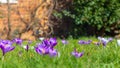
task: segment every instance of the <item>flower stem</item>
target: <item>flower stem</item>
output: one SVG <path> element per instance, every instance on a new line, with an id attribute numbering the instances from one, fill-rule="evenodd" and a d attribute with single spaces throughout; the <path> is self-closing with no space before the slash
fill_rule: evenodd
<path id="1" fill-rule="evenodd" d="M 2 68 L 4 68 L 4 56 L 2 56 Z"/>

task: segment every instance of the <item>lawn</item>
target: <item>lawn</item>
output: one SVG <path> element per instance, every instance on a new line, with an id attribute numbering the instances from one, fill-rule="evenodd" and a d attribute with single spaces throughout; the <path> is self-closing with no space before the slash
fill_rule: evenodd
<path id="1" fill-rule="evenodd" d="M 63 45 L 65 44 L 62 44 L 60 39 L 57 40 L 58 42 L 55 48 L 59 53 L 59 55 L 54 57 L 50 57 L 49 55 L 41 55 L 39 54 L 33 49 L 28 50 L 28 52 L 23 48 L 22 48 L 18 45 L 13 45 L 16 46 L 14 50 L 6 53 L 3 59 L 2 55 L 2 51 L 0 49 L 0 57 L 1 55 L 0 62 L 0 68 L 119 68 L 120 66 L 120 46 L 117 45 L 116 40 L 117 39 L 114 39 L 105 46 L 101 45 L 96 45 L 92 43 L 90 44 L 83 45 L 78 43 L 79 40 L 87 40 L 98 41 L 98 39 L 97 38 L 93 38 L 83 37 L 79 39 L 68 39 L 66 40 L 70 43 Z M 70 54 L 74 51 L 74 48 L 76 48 L 78 52 L 80 52 L 84 51 L 84 53 L 82 57 L 77 58 Z M 33 43 L 28 46 L 35 46 L 36 44 L 36 42 L 33 42 Z M 24 46 L 27 43 L 23 43 Z M 41 41 L 36 41 L 39 42 Z"/>

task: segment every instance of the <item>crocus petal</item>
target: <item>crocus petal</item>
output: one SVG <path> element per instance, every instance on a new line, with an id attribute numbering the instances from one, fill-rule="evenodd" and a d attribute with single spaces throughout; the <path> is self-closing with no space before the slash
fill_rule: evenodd
<path id="1" fill-rule="evenodd" d="M 113 39 L 114 38 L 108 38 L 108 40 L 110 43 Z"/>
<path id="2" fill-rule="evenodd" d="M 22 43 L 22 39 L 18 38 L 14 38 L 16 39 L 13 39 L 13 43 L 14 42 L 19 45 L 23 44 Z"/>
<path id="3" fill-rule="evenodd" d="M 49 39 L 45 39 L 41 42 L 43 43 L 37 43 L 37 46 L 35 46 L 35 50 L 38 54 L 43 55 L 49 54 L 51 56 L 56 56 L 57 54 L 57 52 L 54 48 L 55 45 L 56 47 L 57 41 L 55 38 L 51 38 Z"/>
<path id="4" fill-rule="evenodd" d="M 58 54 L 57 50 L 53 49 L 49 49 L 49 55 L 52 57 L 57 55 Z"/>
<path id="5" fill-rule="evenodd" d="M 42 47 L 43 45 L 49 47 L 50 46 L 50 42 L 49 41 L 45 39 L 45 40 L 42 41 Z M 41 43 L 40 42 L 40 44 L 41 44 Z"/>
<path id="6" fill-rule="evenodd" d="M 81 44 L 89 44 L 93 41 L 89 40 L 87 41 L 81 40 L 79 40 L 78 43 Z"/>
<path id="7" fill-rule="evenodd" d="M 103 46 L 106 46 L 107 44 L 107 42 L 106 41 L 102 41 Z"/>
<path id="8" fill-rule="evenodd" d="M 43 47 L 44 46 L 37 46 L 39 47 L 35 47 L 36 52 L 40 54 L 41 55 L 48 54 L 49 53 L 48 49 Z"/>
<path id="9" fill-rule="evenodd" d="M 43 55 L 43 53 L 37 46 L 35 49 L 38 54 Z"/>
<path id="10" fill-rule="evenodd" d="M 84 52 L 81 52 L 77 54 L 74 56 L 78 58 L 83 56 Z"/>
<path id="11" fill-rule="evenodd" d="M 81 40 L 77 43 L 82 44 L 84 44 L 84 42 L 85 41 Z"/>
<path id="12" fill-rule="evenodd" d="M 15 49 L 15 47 L 9 47 L 3 50 L 4 55 L 5 53 L 11 51 Z"/>
<path id="13" fill-rule="evenodd" d="M 56 38 L 50 38 L 49 40 L 52 47 L 54 47 L 57 43 L 57 42 Z"/>
<path id="14" fill-rule="evenodd" d="M 101 42 L 103 45 L 104 46 L 106 46 L 108 42 L 112 41 L 114 39 L 110 38 L 107 38 L 109 39 L 105 38 L 99 37 L 101 38 L 98 38 Z"/>
<path id="15" fill-rule="evenodd" d="M 77 58 L 82 57 L 84 53 L 85 52 L 77 52 L 75 48 L 74 50 L 71 54 Z"/>
<path id="16" fill-rule="evenodd" d="M 64 44 L 68 44 L 68 41 L 64 40 L 60 41 Z"/>
<path id="17" fill-rule="evenodd" d="M 74 56 L 78 53 L 76 52 L 75 52 L 70 53 Z"/>
<path id="18" fill-rule="evenodd" d="M 76 52 L 72 52 L 72 55 L 76 57 L 77 58 L 82 57 L 84 53 L 85 52 L 79 52 L 81 53 Z"/>
<path id="19" fill-rule="evenodd" d="M 2 46 L 0 46 L 0 47 L 3 53 L 3 57 L 5 54 L 6 53 L 10 51 L 14 50 L 15 47 L 10 45 L 6 45 L 6 44 Z"/>
<path id="20" fill-rule="evenodd" d="M 29 45 L 26 46 L 26 51 L 30 50 L 29 49 Z"/>

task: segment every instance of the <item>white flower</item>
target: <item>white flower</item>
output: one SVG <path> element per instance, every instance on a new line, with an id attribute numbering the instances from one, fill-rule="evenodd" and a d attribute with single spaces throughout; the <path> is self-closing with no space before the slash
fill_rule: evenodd
<path id="1" fill-rule="evenodd" d="M 118 41 L 117 39 L 117 43 L 120 47 L 120 38 Z"/>
<path id="2" fill-rule="evenodd" d="M 25 49 L 28 47 L 26 46 L 21 46 Z"/>
<path id="3" fill-rule="evenodd" d="M 45 38 L 44 37 L 40 37 L 39 40 L 43 41 Z"/>

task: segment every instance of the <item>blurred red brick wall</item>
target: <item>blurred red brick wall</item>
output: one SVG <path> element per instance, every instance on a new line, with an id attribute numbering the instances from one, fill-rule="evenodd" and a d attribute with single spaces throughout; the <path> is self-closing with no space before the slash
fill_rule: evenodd
<path id="1" fill-rule="evenodd" d="M 35 40 L 37 38 L 33 35 L 33 31 L 30 30 L 30 31 L 25 32 L 20 35 L 22 36 L 19 36 L 19 32 L 20 33 L 26 28 L 24 23 L 23 22 L 20 18 L 21 16 L 25 21 L 29 21 L 30 20 L 30 16 L 29 11 L 33 10 L 38 4 L 42 2 L 42 0 L 18 0 L 18 3 L 10 4 L 11 9 L 10 14 L 11 12 L 10 19 L 11 30 L 10 34 L 11 38 L 12 39 L 16 37 L 21 37 L 23 39 Z M 7 37 L 8 30 L 7 23 L 8 25 L 7 20 L 8 19 L 7 12 L 8 14 L 7 8 L 7 4 L 0 4 L 0 38 L 2 39 L 6 39 Z M 47 25 L 44 24 L 48 21 L 47 17 L 47 13 L 45 14 L 46 11 L 48 11 L 48 6 L 51 6 L 52 5 L 50 0 L 45 0 L 47 1 L 43 3 L 39 8 L 36 13 L 36 17 L 40 19 L 40 22 L 37 22 L 41 25 L 41 29 L 40 27 L 39 30 L 44 31 L 48 29 Z M 42 33 L 40 33 L 39 36 L 44 36 L 44 34 Z M 20 15 L 16 12 L 19 11 Z"/>

